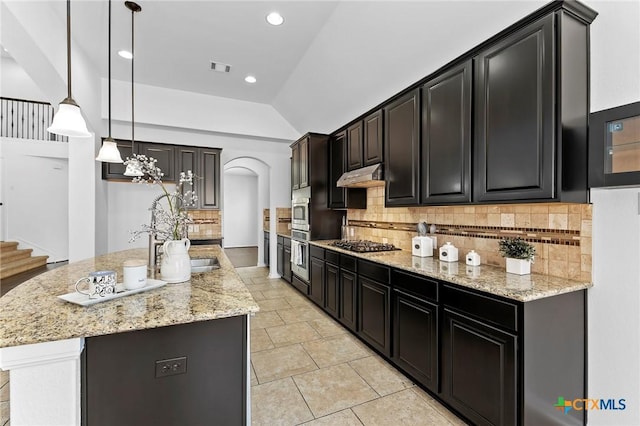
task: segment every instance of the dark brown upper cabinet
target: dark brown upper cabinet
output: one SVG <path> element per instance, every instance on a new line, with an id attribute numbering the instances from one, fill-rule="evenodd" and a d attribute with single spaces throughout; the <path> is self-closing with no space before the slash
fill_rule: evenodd
<path id="1" fill-rule="evenodd" d="M 363 166 L 367 166 L 383 162 L 383 114 L 381 109 L 367 116 L 363 121 L 364 123 L 363 160 Z"/>
<path id="2" fill-rule="evenodd" d="M 162 180 L 166 182 L 171 182 L 177 179 L 175 164 L 175 145 L 162 144 L 146 142 L 139 142 L 137 145 L 138 153 L 157 160 L 156 166 L 160 168 L 164 174 Z"/>
<path id="3" fill-rule="evenodd" d="M 309 136 L 305 136 L 291 145 L 292 153 L 292 189 L 300 189 L 309 186 Z"/>
<path id="4" fill-rule="evenodd" d="M 216 149 L 193 147 L 183 147 L 176 147 L 177 176 L 176 180 L 179 180 L 179 173 L 191 170 L 195 175 L 192 186 L 185 184 L 183 191 L 193 190 L 198 198 L 192 209 L 218 209 L 220 206 L 220 149 Z"/>
<path id="5" fill-rule="evenodd" d="M 347 147 L 346 151 L 347 165 L 347 170 L 350 171 L 363 167 L 363 121 L 358 121 L 358 122 L 348 127 L 347 132 Z"/>
<path id="6" fill-rule="evenodd" d="M 298 143 L 291 146 L 292 151 L 291 170 L 292 181 L 291 184 L 292 190 L 300 189 L 300 147 Z"/>
<path id="7" fill-rule="evenodd" d="M 422 88 L 422 150 L 421 172 L 422 204 L 467 203 L 471 201 L 471 157 L 472 63 L 470 60 L 445 72 L 426 83 Z"/>
<path id="8" fill-rule="evenodd" d="M 520 28 L 481 51 L 475 58 L 475 155 L 474 200 L 480 202 L 519 201 L 524 200 L 541 201 L 587 202 L 587 169 L 588 161 L 587 124 L 589 105 L 588 50 L 589 42 L 589 23 L 596 15 L 581 17 L 561 9 Z"/>
<path id="9" fill-rule="evenodd" d="M 420 90 L 415 89 L 389 104 L 384 108 L 385 128 L 384 148 L 385 156 L 385 180 L 386 184 L 385 199 L 385 206 L 404 206 L 417 205 L 419 201 L 420 165 Z"/>
<path id="10" fill-rule="evenodd" d="M 336 184 L 341 175 L 346 171 L 346 147 L 347 131 L 343 130 L 330 137 L 329 142 L 329 168 L 328 191 L 328 207 L 334 209 L 345 209 L 347 208 L 366 209 L 366 188 L 347 188 L 337 187 Z"/>

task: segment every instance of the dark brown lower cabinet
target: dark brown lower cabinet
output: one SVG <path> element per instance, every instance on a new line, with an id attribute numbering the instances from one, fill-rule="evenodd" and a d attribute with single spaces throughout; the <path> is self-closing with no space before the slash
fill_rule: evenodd
<path id="1" fill-rule="evenodd" d="M 82 359 L 82 425 L 100 425 L 239 425 L 246 425 L 247 391 L 247 322 L 246 315 L 228 318 L 86 338 Z M 172 365 L 178 363 L 184 368 L 182 373 L 167 373 L 162 367 L 167 364 Z"/>
<path id="2" fill-rule="evenodd" d="M 269 231 L 264 231 L 263 250 L 263 260 L 266 266 L 269 267 L 270 265 L 270 252 L 269 254 L 270 248 L 270 236 Z"/>
<path id="3" fill-rule="evenodd" d="M 283 272 L 282 276 L 284 280 L 290 283 L 292 279 L 291 260 L 291 252 L 290 239 L 285 238 L 285 242 L 283 246 L 283 252 L 284 256 L 283 263 Z M 288 246 L 287 244 L 288 241 Z"/>
<path id="4" fill-rule="evenodd" d="M 339 321 L 348 328 L 356 332 L 357 316 L 357 285 L 355 273 L 344 270 L 340 270 L 339 291 Z"/>
<path id="5" fill-rule="evenodd" d="M 424 386 L 435 392 L 438 392 L 438 309 L 437 305 L 399 291 L 393 290 L 393 334 L 393 360 L 400 367 L 409 373 Z"/>
<path id="6" fill-rule="evenodd" d="M 445 308 L 443 317 L 442 348 L 442 396 L 449 404 L 477 425 L 517 425 L 516 410 L 516 336 Z"/>
<path id="7" fill-rule="evenodd" d="M 376 349 L 388 357 L 391 354 L 390 309 L 390 287 L 364 277 L 358 277 L 358 307 L 359 317 L 358 334 Z"/>
<path id="8" fill-rule="evenodd" d="M 283 276 L 284 272 L 284 252 L 283 237 L 279 236 L 277 238 L 277 273 L 281 276 Z"/>
<path id="9" fill-rule="evenodd" d="M 325 294 L 325 263 L 322 259 L 311 257 L 309 262 L 310 268 L 310 279 L 309 298 L 322 308 L 324 306 Z"/>
<path id="10" fill-rule="evenodd" d="M 298 277 L 294 274 L 292 274 L 292 278 L 291 282 L 292 286 L 301 291 L 304 295 L 308 295 L 309 293 L 309 284 L 304 281 Z"/>
<path id="11" fill-rule="evenodd" d="M 329 263 L 325 263 L 325 273 L 326 295 L 324 307 L 327 312 L 335 318 L 339 318 L 339 286 L 340 272 L 338 266 Z"/>

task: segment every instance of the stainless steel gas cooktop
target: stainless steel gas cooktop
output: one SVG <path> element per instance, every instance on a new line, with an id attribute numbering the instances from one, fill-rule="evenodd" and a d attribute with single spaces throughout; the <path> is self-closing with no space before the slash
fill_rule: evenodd
<path id="1" fill-rule="evenodd" d="M 367 240 L 343 240 L 330 243 L 330 245 L 346 250 L 356 252 L 376 252 L 385 251 L 400 250 L 392 244 L 388 243 L 380 243 Z"/>

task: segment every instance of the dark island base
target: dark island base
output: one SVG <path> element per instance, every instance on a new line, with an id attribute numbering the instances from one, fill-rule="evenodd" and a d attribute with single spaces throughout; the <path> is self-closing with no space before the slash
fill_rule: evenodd
<path id="1" fill-rule="evenodd" d="M 82 424 L 87 426 L 102 425 L 186 425 L 204 424 L 237 425 L 246 424 L 247 408 L 247 316 L 241 316 L 166 327 L 86 338 L 82 361 Z M 178 361 L 157 362 L 174 359 Z"/>

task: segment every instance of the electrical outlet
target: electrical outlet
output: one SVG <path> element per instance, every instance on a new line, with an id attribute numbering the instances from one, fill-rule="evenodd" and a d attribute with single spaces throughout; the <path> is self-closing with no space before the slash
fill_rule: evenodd
<path id="1" fill-rule="evenodd" d="M 169 359 L 155 361 L 155 378 L 160 378 L 169 376 L 173 375 L 184 374 L 187 372 L 187 357 L 180 357 Z"/>

